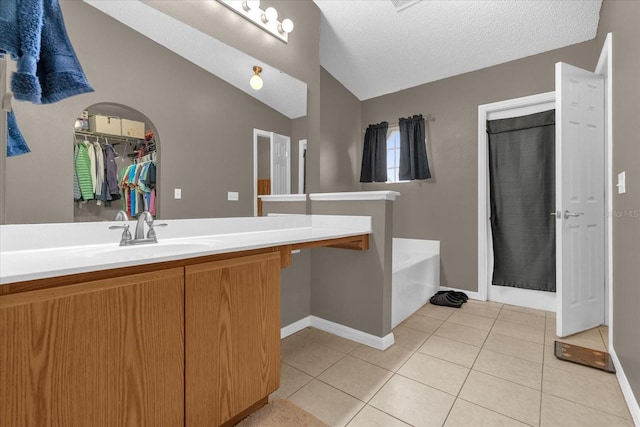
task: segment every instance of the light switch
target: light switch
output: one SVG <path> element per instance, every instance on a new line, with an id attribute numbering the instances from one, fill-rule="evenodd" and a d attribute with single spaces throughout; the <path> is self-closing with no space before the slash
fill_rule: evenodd
<path id="1" fill-rule="evenodd" d="M 179 188 L 175 188 L 174 191 L 174 199 L 181 199 L 181 189 Z"/>
<path id="2" fill-rule="evenodd" d="M 617 186 L 618 190 L 618 194 L 622 194 L 626 193 L 626 172 L 624 171 L 618 174 L 618 182 L 616 186 Z"/>
<path id="3" fill-rule="evenodd" d="M 228 200 L 231 201 L 238 201 L 239 199 L 239 193 L 237 192 L 228 192 Z"/>

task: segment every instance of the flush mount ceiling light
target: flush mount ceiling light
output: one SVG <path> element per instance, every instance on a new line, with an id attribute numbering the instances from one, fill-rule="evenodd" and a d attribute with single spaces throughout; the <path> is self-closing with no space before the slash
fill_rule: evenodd
<path id="1" fill-rule="evenodd" d="M 260 75 L 261 71 L 262 73 L 262 68 L 259 66 L 254 66 L 253 68 L 254 74 L 250 79 L 250 86 L 255 90 L 260 90 L 263 86 L 263 81 Z"/>
<path id="2" fill-rule="evenodd" d="M 275 8 L 269 7 L 263 11 L 260 7 L 260 0 L 216 0 L 220 3 L 226 6 L 257 26 L 270 33 L 287 44 L 289 34 L 293 31 L 294 25 L 293 21 L 288 18 L 283 19 L 282 22 L 278 21 L 278 13 Z"/>

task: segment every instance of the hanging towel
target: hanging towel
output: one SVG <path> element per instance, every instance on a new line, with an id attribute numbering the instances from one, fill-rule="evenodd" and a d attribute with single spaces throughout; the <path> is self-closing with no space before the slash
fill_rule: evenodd
<path id="1" fill-rule="evenodd" d="M 25 141 L 19 129 L 14 112 L 11 111 L 7 113 L 8 130 L 7 137 L 7 143 L 6 156 L 11 157 L 31 152 Z"/>
<path id="2" fill-rule="evenodd" d="M 17 71 L 12 75 L 11 86 L 15 99 L 31 102 L 35 104 L 46 104 L 56 102 L 75 95 L 94 91 L 88 82 L 68 37 L 58 0 L 3 0 L 0 4 L 0 55 L 9 54 L 17 63 Z"/>

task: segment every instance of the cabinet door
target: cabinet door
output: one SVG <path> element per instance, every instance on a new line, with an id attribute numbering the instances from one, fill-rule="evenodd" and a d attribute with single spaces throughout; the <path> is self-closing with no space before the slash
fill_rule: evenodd
<path id="1" fill-rule="evenodd" d="M 186 267 L 185 335 L 186 355 L 186 424 L 190 427 L 217 426 L 229 420 L 278 388 L 280 375 L 280 253 L 268 253 Z"/>
<path id="2" fill-rule="evenodd" d="M 183 387 L 184 268 L 172 269 L 15 294 L 0 296 L 0 426 L 112 427 L 117 426 L 184 426 Z"/>

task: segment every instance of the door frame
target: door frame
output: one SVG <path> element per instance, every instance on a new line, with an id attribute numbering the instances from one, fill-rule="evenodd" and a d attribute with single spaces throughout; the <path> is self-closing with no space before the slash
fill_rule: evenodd
<path id="1" fill-rule="evenodd" d="M 254 128 L 253 131 L 253 200 L 254 216 L 258 216 L 258 211 L 257 194 L 258 190 L 257 186 L 258 174 L 258 138 L 260 137 L 271 138 L 271 132 L 258 129 Z"/>
<path id="2" fill-rule="evenodd" d="M 302 194 L 306 193 L 303 190 L 306 172 L 305 162 L 305 158 L 307 147 L 307 139 L 299 140 L 298 157 L 298 183 L 297 194 Z"/>
<path id="3" fill-rule="evenodd" d="M 491 274 L 493 263 L 493 255 L 490 222 L 489 186 L 488 153 L 488 140 L 486 130 L 486 123 L 490 115 L 496 115 L 502 112 L 517 113 L 521 109 L 521 115 L 532 114 L 533 110 L 542 111 L 555 108 L 555 91 L 487 104 L 478 106 L 478 290 L 480 299 L 487 300 L 491 281 Z M 497 302 L 515 304 L 525 307 L 556 312 L 556 301 L 555 294 L 551 295 L 547 292 L 510 288 L 509 290 L 515 300 L 506 300 L 499 296 L 494 300 Z M 512 113 L 508 117 L 515 117 Z"/>
<path id="4" fill-rule="evenodd" d="M 613 233 L 612 228 L 613 198 L 612 190 L 613 186 L 613 167 L 612 163 L 613 129 L 612 103 L 613 85 L 612 34 L 608 32 L 594 72 L 605 77 L 605 173 L 605 197 L 607 213 L 605 221 L 605 320 L 608 326 L 609 338 L 609 346 L 613 341 L 613 326 L 612 320 L 613 312 Z M 489 104 L 478 106 L 478 299 L 486 301 L 488 296 L 489 272 L 489 228 L 488 214 L 489 210 L 488 197 L 488 148 L 486 132 L 486 119 L 490 111 L 497 111 L 502 104 L 502 109 L 518 107 L 518 102 L 522 105 L 548 100 L 551 94 L 555 104 L 555 91 L 547 93 Z"/>

